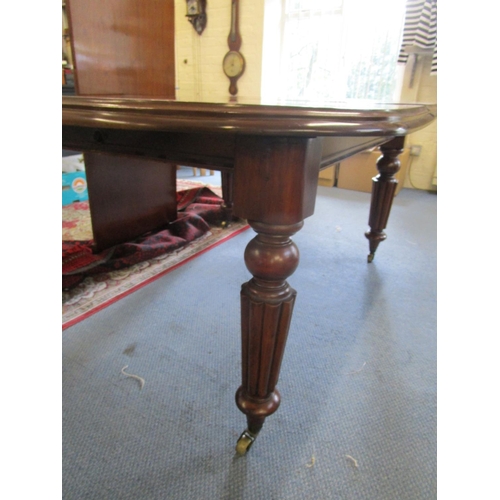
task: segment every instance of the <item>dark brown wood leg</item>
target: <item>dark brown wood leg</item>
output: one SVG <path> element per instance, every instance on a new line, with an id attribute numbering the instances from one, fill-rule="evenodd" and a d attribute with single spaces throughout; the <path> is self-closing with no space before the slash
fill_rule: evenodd
<path id="1" fill-rule="evenodd" d="M 296 293 L 285 280 L 296 270 L 299 260 L 299 252 L 290 237 L 302 227 L 304 219 L 313 213 L 322 148 L 321 141 L 314 139 L 303 139 L 263 138 L 258 136 L 241 138 L 237 140 L 234 174 L 234 212 L 236 216 L 247 220 L 257 234 L 249 243 L 245 251 L 245 263 L 253 278 L 242 286 L 241 294 L 242 348 L 242 384 L 236 392 L 236 405 L 246 415 L 248 427 L 238 441 L 236 449 L 239 454 L 244 455 L 260 430 L 266 418 L 277 410 L 280 403 L 280 396 L 276 388 L 293 309 Z"/>
<path id="2" fill-rule="evenodd" d="M 242 286 L 241 293 L 242 371 L 242 383 L 236 394 L 236 405 L 246 416 L 248 426 L 235 447 L 238 453 L 245 454 L 263 425 L 266 418 L 277 410 L 280 403 L 280 395 L 276 388 L 296 294 L 295 290 L 289 286 L 286 280 L 295 270 L 299 262 L 299 251 L 290 238 L 303 226 L 305 218 L 313 214 L 318 182 L 319 165 L 321 158 L 321 141 L 314 139 L 243 137 L 238 139 L 234 172 L 234 212 L 236 216 L 247 220 L 257 234 L 245 249 L 245 263 L 253 278 Z"/>
<path id="3" fill-rule="evenodd" d="M 369 241 L 369 248 L 368 263 L 372 262 L 379 243 L 387 238 L 384 230 L 387 224 L 394 196 L 398 182 L 393 176 L 400 170 L 400 163 L 398 156 L 403 152 L 405 137 L 396 137 L 380 147 L 382 155 L 377 161 L 377 168 L 380 174 L 373 178 L 372 193 L 369 221 L 370 230 L 365 233 Z"/>
<path id="4" fill-rule="evenodd" d="M 230 225 L 230 224 L 233 219 L 233 177 L 234 179 L 233 172 L 223 171 L 221 174 L 221 179 L 222 195 L 224 202 L 223 207 L 225 214 L 223 225 L 226 226 Z"/>
<path id="5" fill-rule="evenodd" d="M 265 418 L 276 411 L 280 403 L 280 395 L 276 388 L 296 295 L 296 291 L 285 280 L 297 269 L 300 253 L 290 237 L 302 227 L 303 222 L 286 226 L 272 225 L 249 221 L 252 228 L 257 232 L 257 236 L 249 242 L 245 252 L 245 264 L 254 277 L 242 286 L 241 295 L 242 353 L 242 384 L 236 392 L 236 405 L 247 417 L 248 426 L 238 441 L 236 449 L 239 454 L 245 454 L 263 425 Z"/>

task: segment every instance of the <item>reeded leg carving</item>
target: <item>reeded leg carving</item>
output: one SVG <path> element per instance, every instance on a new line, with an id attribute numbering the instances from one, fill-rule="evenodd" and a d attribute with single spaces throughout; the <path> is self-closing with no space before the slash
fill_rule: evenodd
<path id="1" fill-rule="evenodd" d="M 369 249 L 368 262 L 372 262 L 377 248 L 380 242 L 386 239 L 385 229 L 387 224 L 394 196 L 398 182 L 393 176 L 400 170 L 400 162 L 397 156 L 402 153 L 404 145 L 404 137 L 397 137 L 380 147 L 382 154 L 377 161 L 377 168 L 380 174 L 373 178 L 371 203 L 369 219 L 369 225 L 370 229 L 365 234 L 369 241 Z"/>
<path id="2" fill-rule="evenodd" d="M 229 226 L 233 218 L 233 172 L 221 172 L 221 180 L 222 194 L 224 201 L 223 208 L 225 212 L 223 226 Z"/>
<path id="3" fill-rule="evenodd" d="M 303 222 L 287 226 L 271 225 L 249 221 L 249 225 L 259 234 L 249 242 L 245 252 L 245 264 L 254 277 L 242 286 L 241 296 L 242 344 L 242 384 L 236 393 L 236 405 L 247 417 L 248 427 L 238 441 L 236 449 L 239 454 L 245 454 L 263 425 L 265 418 L 276 411 L 280 403 L 280 395 L 276 388 L 296 295 L 296 291 L 288 285 L 286 279 L 296 270 L 299 260 L 299 252 L 290 237 L 302 227 Z"/>

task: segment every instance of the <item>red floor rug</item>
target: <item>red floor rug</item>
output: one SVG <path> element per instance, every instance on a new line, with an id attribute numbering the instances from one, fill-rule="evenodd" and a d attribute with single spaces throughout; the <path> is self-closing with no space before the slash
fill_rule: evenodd
<path id="1" fill-rule="evenodd" d="M 88 202 L 74 203 L 63 208 L 63 285 L 62 300 L 63 330 L 71 326 L 148 284 L 201 254 L 224 242 L 249 228 L 247 221 L 234 221 L 229 227 L 221 228 L 219 207 L 222 201 L 220 187 L 205 187 L 200 183 L 184 180 L 177 180 L 179 220 L 173 223 L 168 231 L 159 231 L 101 253 L 96 255 L 91 252 L 92 232 Z"/>

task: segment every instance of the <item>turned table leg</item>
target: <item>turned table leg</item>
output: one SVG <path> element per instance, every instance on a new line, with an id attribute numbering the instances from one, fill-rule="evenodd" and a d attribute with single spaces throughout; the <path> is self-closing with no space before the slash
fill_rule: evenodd
<path id="1" fill-rule="evenodd" d="M 296 293 L 285 280 L 297 269 L 300 253 L 290 237 L 302 227 L 304 219 L 313 214 L 317 188 L 317 182 L 322 149 L 322 141 L 315 139 L 269 137 L 238 137 L 234 173 L 234 216 L 246 219 L 257 234 L 249 243 L 245 251 L 245 264 L 253 277 L 241 287 L 242 383 L 236 393 L 236 404 L 247 418 L 247 428 L 238 440 L 236 451 L 243 456 L 252 444 L 260 430 L 266 418 L 277 410 L 280 403 L 280 395 L 276 388 L 292 314 Z"/>
<path id="2" fill-rule="evenodd" d="M 247 417 L 247 428 L 239 438 L 236 449 L 241 456 L 247 452 L 263 425 L 265 418 L 276 411 L 280 403 L 280 395 L 276 388 L 296 294 L 295 290 L 289 286 L 286 280 L 296 269 L 299 261 L 299 252 L 290 237 L 302 227 L 303 222 L 286 226 L 272 225 L 249 221 L 252 228 L 257 232 L 257 236 L 250 241 L 245 252 L 245 263 L 253 278 L 242 286 L 241 295 L 242 352 L 242 384 L 236 392 L 236 405 Z"/>
<path id="3" fill-rule="evenodd" d="M 382 154 L 377 161 L 377 169 L 380 174 L 373 178 L 371 204 L 369 218 L 369 223 L 370 230 L 364 234 L 369 241 L 369 254 L 367 259 L 369 263 L 373 261 L 379 243 L 387 238 L 384 229 L 386 228 L 393 200 L 398 182 L 393 176 L 400 170 L 400 163 L 398 156 L 403 152 L 405 136 L 401 137 L 396 137 L 380 147 Z"/>
<path id="4" fill-rule="evenodd" d="M 222 195 L 224 202 L 223 207 L 224 213 L 224 217 L 223 226 L 229 226 L 233 218 L 233 172 L 223 171 L 221 173 L 221 179 Z"/>

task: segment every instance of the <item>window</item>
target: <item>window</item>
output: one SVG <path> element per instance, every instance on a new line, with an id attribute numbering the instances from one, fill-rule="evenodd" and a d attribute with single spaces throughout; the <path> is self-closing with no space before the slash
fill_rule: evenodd
<path id="1" fill-rule="evenodd" d="M 397 64 L 405 12 L 405 0 L 266 0 L 264 27 L 264 36 L 262 94 L 263 102 L 296 101 L 316 102 L 355 99 L 374 101 L 395 101 L 398 97 Z"/>

